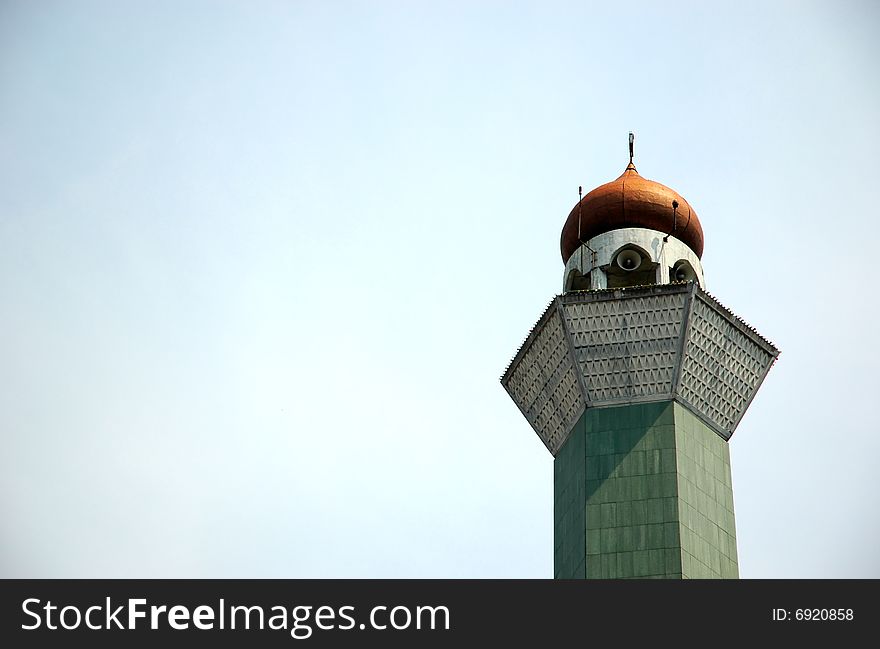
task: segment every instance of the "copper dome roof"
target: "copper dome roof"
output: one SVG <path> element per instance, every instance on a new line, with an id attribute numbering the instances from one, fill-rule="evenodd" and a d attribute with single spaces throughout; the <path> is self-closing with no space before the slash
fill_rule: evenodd
<path id="1" fill-rule="evenodd" d="M 675 191 L 661 184 L 641 177 L 631 161 L 620 177 L 591 191 L 573 208 L 566 221 L 561 234 L 561 252 L 565 263 L 582 243 L 596 236 L 613 230 L 630 227 L 647 228 L 671 234 L 689 246 L 698 257 L 702 257 L 704 242 L 703 230 L 696 213 L 686 200 Z M 679 204 L 673 217 L 673 200 Z"/>

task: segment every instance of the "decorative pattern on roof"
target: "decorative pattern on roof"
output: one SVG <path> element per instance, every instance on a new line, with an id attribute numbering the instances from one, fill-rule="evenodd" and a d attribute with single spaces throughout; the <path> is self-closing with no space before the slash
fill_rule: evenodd
<path id="1" fill-rule="evenodd" d="M 585 408 L 675 399 L 694 412 L 726 440 L 731 436 L 777 356 L 779 350 L 693 283 L 594 291 L 571 292 L 556 298 L 541 317 L 500 381 L 552 454 L 556 454 Z"/>

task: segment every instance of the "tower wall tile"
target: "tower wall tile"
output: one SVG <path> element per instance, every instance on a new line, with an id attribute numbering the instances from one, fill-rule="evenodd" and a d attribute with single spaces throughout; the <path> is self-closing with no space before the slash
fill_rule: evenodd
<path id="1" fill-rule="evenodd" d="M 672 400 L 586 410 L 559 451 L 554 464 L 554 519 L 555 533 L 554 576 L 560 578 L 737 578 L 738 572 L 728 443 L 686 408 Z"/>

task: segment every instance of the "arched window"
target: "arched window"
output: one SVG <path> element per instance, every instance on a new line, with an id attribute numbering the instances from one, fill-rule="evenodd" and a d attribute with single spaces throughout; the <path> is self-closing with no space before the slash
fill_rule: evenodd
<path id="1" fill-rule="evenodd" d="M 577 269 L 572 269 L 567 276 L 565 284 L 565 292 L 583 290 L 588 290 L 591 288 L 590 273 L 583 274 Z"/>

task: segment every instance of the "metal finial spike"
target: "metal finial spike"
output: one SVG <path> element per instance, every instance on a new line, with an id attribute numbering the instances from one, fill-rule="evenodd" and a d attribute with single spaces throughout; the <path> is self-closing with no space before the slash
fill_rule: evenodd
<path id="1" fill-rule="evenodd" d="M 632 163 L 634 155 L 634 136 L 633 132 L 629 132 L 629 162 Z"/>

